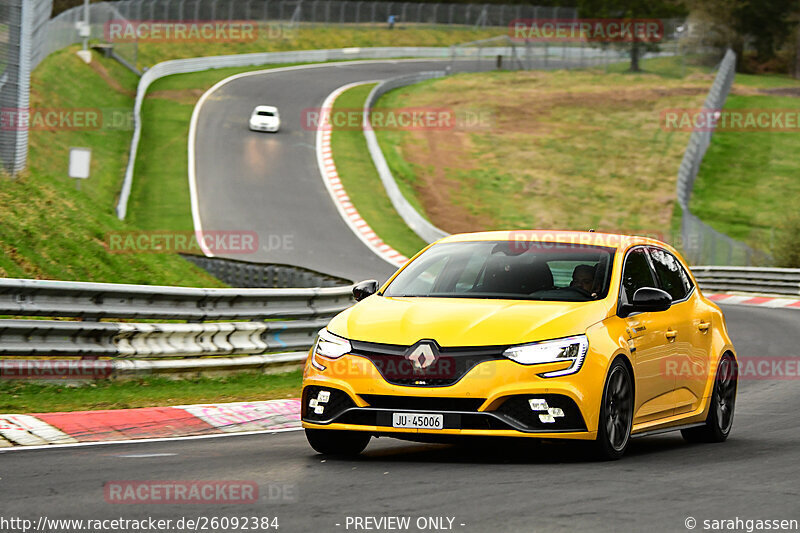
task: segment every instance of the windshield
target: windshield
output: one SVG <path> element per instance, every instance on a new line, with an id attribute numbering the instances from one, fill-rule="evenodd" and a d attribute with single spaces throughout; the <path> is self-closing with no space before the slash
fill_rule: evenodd
<path id="1" fill-rule="evenodd" d="M 382 295 L 389 297 L 438 297 L 509 299 L 564 301 L 590 301 L 604 298 L 608 292 L 614 248 L 563 243 L 494 241 L 439 243 L 427 250 L 399 273 Z"/>
<path id="2" fill-rule="evenodd" d="M 259 116 L 268 117 L 272 117 L 276 115 L 273 112 L 269 111 L 258 111 L 257 114 Z"/>

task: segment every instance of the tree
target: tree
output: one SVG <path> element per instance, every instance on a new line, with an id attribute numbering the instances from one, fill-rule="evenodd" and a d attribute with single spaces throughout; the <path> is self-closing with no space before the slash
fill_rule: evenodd
<path id="1" fill-rule="evenodd" d="M 779 51 L 785 47 L 796 48 L 800 46 L 795 33 L 800 17 L 800 3 L 796 0 L 687 0 L 691 18 L 701 25 L 715 45 L 732 48 L 740 59 L 744 57 L 746 49 L 754 50 L 754 60 L 760 64 L 765 64 L 775 59 Z M 747 61 L 739 60 L 737 64 L 739 70 L 746 71 L 748 67 Z"/>
<path id="2" fill-rule="evenodd" d="M 581 18 L 609 18 L 632 19 L 665 19 L 681 17 L 685 17 L 688 13 L 682 0 L 578 0 L 578 10 Z M 639 58 L 644 51 L 658 50 L 657 43 L 639 41 L 634 39 L 631 43 L 626 43 L 630 50 L 631 61 L 629 70 L 633 72 L 640 72 Z"/>

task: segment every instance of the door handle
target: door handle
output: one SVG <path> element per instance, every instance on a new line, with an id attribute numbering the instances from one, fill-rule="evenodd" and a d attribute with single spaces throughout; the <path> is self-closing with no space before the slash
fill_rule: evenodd
<path id="1" fill-rule="evenodd" d="M 700 322 L 697 326 L 698 330 L 704 333 L 706 333 L 709 329 L 711 325 L 710 322 Z"/>
<path id="2" fill-rule="evenodd" d="M 668 329 L 665 334 L 666 338 L 670 341 L 674 341 L 678 334 L 677 330 Z"/>

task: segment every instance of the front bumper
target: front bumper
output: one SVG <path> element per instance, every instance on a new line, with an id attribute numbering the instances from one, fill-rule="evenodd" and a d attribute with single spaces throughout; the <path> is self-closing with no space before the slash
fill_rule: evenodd
<path id="1" fill-rule="evenodd" d="M 558 378 L 541 378 L 537 374 L 559 369 L 558 364 L 527 367 L 508 360 L 492 360 L 479 363 L 452 385 L 431 387 L 421 386 L 406 386 L 389 383 L 370 361 L 355 355 L 345 355 L 321 371 L 307 363 L 304 375 L 302 403 L 302 426 L 307 428 L 366 431 L 378 434 L 394 434 L 400 437 L 417 434 L 442 435 L 592 439 L 596 437 L 597 421 L 605 369 L 588 361 L 578 373 Z M 413 429 L 393 427 L 393 413 L 430 414 L 443 414 L 443 429 Z M 548 415 L 549 411 L 532 409 L 530 399 L 545 400 L 548 408 L 555 408 L 559 416 L 540 419 L 539 415 Z M 325 402 L 316 401 L 320 391 L 327 391 Z"/>

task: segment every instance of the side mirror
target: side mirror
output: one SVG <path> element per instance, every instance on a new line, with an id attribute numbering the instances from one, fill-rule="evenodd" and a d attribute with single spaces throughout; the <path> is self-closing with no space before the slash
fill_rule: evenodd
<path id="1" fill-rule="evenodd" d="M 378 284 L 377 280 L 368 280 L 357 283 L 354 287 L 352 291 L 354 299 L 357 301 L 360 301 L 377 292 L 378 288 Z"/>
<path id="2" fill-rule="evenodd" d="M 622 306 L 620 316 L 626 317 L 635 312 L 659 312 L 668 310 L 671 306 L 672 302 L 672 297 L 666 292 L 660 289 L 649 287 L 643 287 L 636 290 L 631 303 Z"/>

